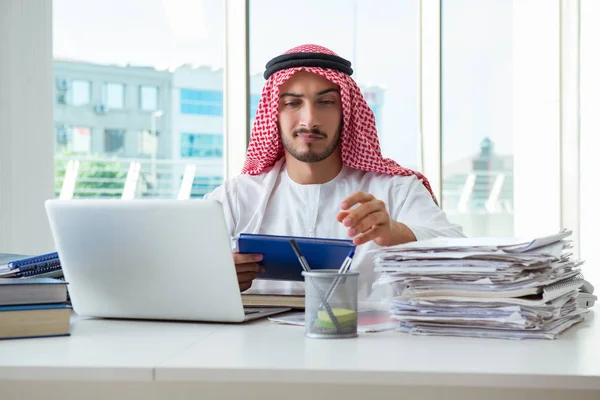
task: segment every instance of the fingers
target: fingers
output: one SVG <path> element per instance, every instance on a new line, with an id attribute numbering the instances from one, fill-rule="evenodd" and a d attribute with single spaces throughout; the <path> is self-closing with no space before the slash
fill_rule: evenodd
<path id="1" fill-rule="evenodd" d="M 249 254 L 237 253 L 233 253 L 234 264 L 256 263 L 262 260 L 263 256 L 259 254 Z"/>
<path id="2" fill-rule="evenodd" d="M 359 207 L 349 212 L 349 213 L 341 222 L 347 227 L 355 228 L 358 223 L 364 218 L 372 213 L 381 212 L 386 210 L 384 202 L 379 200 L 374 200 L 363 204 Z"/>
<path id="3" fill-rule="evenodd" d="M 248 264 L 240 264 L 236 265 L 236 271 L 238 274 L 242 273 L 251 272 L 257 274 L 263 273 L 264 271 L 264 267 L 258 264 L 254 263 L 250 263 Z"/>
<path id="4" fill-rule="evenodd" d="M 244 264 L 236 265 L 236 269 L 239 286 L 241 291 L 248 290 L 251 286 L 254 279 L 256 279 L 257 275 L 264 272 L 264 267 L 261 266 L 255 263 L 251 263 L 249 264 Z"/>
<path id="5" fill-rule="evenodd" d="M 259 254 L 251 254 L 233 253 L 233 258 L 236 270 L 240 291 L 242 292 L 249 289 L 252 285 L 252 283 L 258 274 L 263 274 L 266 268 L 256 263 L 262 260 L 263 256 Z"/>
<path id="6" fill-rule="evenodd" d="M 240 284 L 244 283 L 251 282 L 256 278 L 257 274 L 254 272 L 245 272 L 241 273 L 237 273 L 238 281 Z"/>
<path id="7" fill-rule="evenodd" d="M 376 212 L 371 214 L 370 214 L 361 220 L 355 225 L 348 230 L 348 236 L 353 237 L 361 233 L 365 233 L 374 227 L 383 225 L 390 220 L 386 212 Z"/>
<path id="8" fill-rule="evenodd" d="M 348 197 L 342 202 L 340 206 L 342 210 L 348 210 L 358 203 L 365 203 L 375 199 L 373 195 L 363 192 L 356 192 Z"/>
<path id="9" fill-rule="evenodd" d="M 353 244 L 358 246 L 359 245 L 363 244 L 375 239 L 381 235 L 381 232 L 384 228 L 380 225 L 372 228 L 361 235 L 353 239 Z"/>
<path id="10" fill-rule="evenodd" d="M 341 223 L 350 213 L 350 211 L 340 211 L 337 215 L 336 217 L 337 221 Z"/>
<path id="11" fill-rule="evenodd" d="M 250 282 L 239 283 L 240 291 L 241 292 L 243 292 L 251 288 L 252 284 L 252 281 L 248 281 Z"/>

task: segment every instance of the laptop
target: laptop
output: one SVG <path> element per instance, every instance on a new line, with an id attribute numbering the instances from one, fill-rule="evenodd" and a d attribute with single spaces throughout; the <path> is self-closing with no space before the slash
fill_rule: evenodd
<path id="1" fill-rule="evenodd" d="M 74 311 L 81 316 L 113 318 L 226 322 L 244 322 L 288 311 L 290 308 L 244 308 L 232 255 L 231 243 L 221 205 L 216 200 L 164 200 L 160 199 L 114 200 L 65 200 L 53 199 L 45 202 L 45 208 L 60 260 Z"/>

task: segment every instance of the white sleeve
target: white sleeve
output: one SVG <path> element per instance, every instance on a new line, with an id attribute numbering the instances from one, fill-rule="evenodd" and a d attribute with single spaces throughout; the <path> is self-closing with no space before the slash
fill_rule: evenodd
<path id="1" fill-rule="evenodd" d="M 206 194 L 203 198 L 206 200 L 215 200 L 221 203 L 228 232 L 232 241 L 232 247 L 234 251 L 237 246 L 235 238 L 236 227 L 239 220 L 239 213 L 237 201 L 237 185 L 232 181 L 226 181 L 224 184 L 216 188 L 211 192 Z"/>
<path id="2" fill-rule="evenodd" d="M 465 237 L 461 226 L 451 223 L 448 219 L 445 213 L 439 206 L 435 204 L 431 195 L 420 179 L 415 178 L 408 187 L 405 200 L 399 204 L 399 208 L 392 217 L 397 221 L 405 224 L 413 233 L 418 241 L 438 237 Z"/>

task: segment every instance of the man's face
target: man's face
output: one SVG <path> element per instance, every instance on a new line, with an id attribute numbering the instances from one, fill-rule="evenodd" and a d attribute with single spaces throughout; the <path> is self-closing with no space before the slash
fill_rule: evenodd
<path id="1" fill-rule="evenodd" d="M 329 157 L 338 147 L 341 132 L 342 120 L 342 108 L 339 87 L 321 76 L 304 71 L 299 71 L 280 87 L 280 95 L 278 117 L 278 123 L 283 145 L 286 151 L 299 161 L 310 163 L 319 162 Z"/>

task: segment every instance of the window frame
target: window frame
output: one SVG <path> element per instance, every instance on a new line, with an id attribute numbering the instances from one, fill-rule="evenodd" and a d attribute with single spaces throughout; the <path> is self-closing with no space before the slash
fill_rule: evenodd
<path id="1" fill-rule="evenodd" d="M 555 42 L 549 43 L 548 53 L 557 55 L 549 67 L 554 71 L 543 78 L 533 74 L 533 66 L 521 73 L 518 82 L 527 84 L 519 90 L 527 95 L 515 107 L 522 106 L 524 101 L 549 101 L 545 108 L 559 114 L 551 123 L 552 135 L 543 137 L 551 148 L 551 154 L 535 163 L 514 163 L 523 179 L 515 179 L 515 236 L 526 235 L 536 229 L 554 230 L 564 226 L 579 231 L 579 218 L 580 190 L 577 181 L 580 157 L 577 149 L 580 144 L 579 127 L 575 117 L 579 112 L 579 103 L 573 100 L 579 89 L 575 71 L 579 69 L 578 53 L 574 50 L 578 45 L 579 1 L 561 0 L 520 0 L 514 14 L 518 26 L 531 25 L 532 20 L 539 27 L 540 7 L 551 13 L 545 31 L 521 29 L 518 42 L 523 56 L 525 47 L 534 48 L 547 42 L 549 37 L 556 37 Z M 36 115 L 47 116 L 38 123 L 44 123 L 44 129 L 32 129 L 27 141 L 11 140 L 11 131 L 0 123 L 0 148 L 11 148 L 14 154 L 27 154 L 29 143 L 34 140 L 43 147 L 38 156 L 29 158 L 30 165 L 18 170 L 26 182 L 31 171 L 52 171 L 54 164 L 54 124 L 51 120 L 54 104 L 52 93 L 54 78 L 52 71 L 52 0 L 40 3 L 23 3 L 17 13 L 12 2 L 1 3 L 5 17 L 0 19 L 9 31 L 19 31 L 19 24 L 35 30 L 27 35 L 3 35 L 0 39 L 3 48 L 30 48 L 29 54 L 39 54 L 38 58 L 32 58 L 25 66 L 21 58 L 16 57 L 0 70 L 14 82 L 24 82 L 27 76 L 36 76 L 36 84 L 44 89 L 36 108 Z M 225 54 L 223 116 L 224 180 L 238 175 L 242 169 L 250 133 L 249 46 L 249 0 L 225 0 Z M 442 0 L 420 0 L 419 12 L 419 108 L 420 162 L 421 170 L 428 178 L 442 206 L 444 201 L 441 189 L 441 81 L 440 15 Z M 28 232 L 40 231 L 38 236 L 15 235 L 23 221 L 12 217 L 7 219 L 0 237 L 10 247 L 0 250 L 35 252 L 46 249 L 51 241 L 46 221 L 42 218 L 27 223 Z M 39 215 L 41 205 L 36 202 L 6 201 L 0 211 L 0 216 Z M 54 177 L 51 173 L 35 175 L 37 194 L 28 198 L 42 198 L 53 193 Z M 10 117 L 12 126 L 29 126 L 29 115 L 23 111 L 6 114 L 8 110 L 0 115 Z M 542 111 L 530 115 L 520 114 L 515 136 L 538 119 Z M 530 153 L 528 146 L 534 138 L 515 144 L 515 160 L 524 160 Z M 5 193 L 21 193 L 23 184 L 13 180 L 5 180 L 0 189 Z M 538 90 L 544 83 L 552 88 L 550 101 Z M 519 60 L 519 66 L 534 60 L 536 54 L 530 51 L 530 57 Z M 123 86 L 123 108 L 127 109 L 127 87 Z M 545 216 L 547 222 L 539 226 L 540 218 Z"/>
<path id="2" fill-rule="evenodd" d="M 159 91 L 159 87 L 152 85 L 148 85 L 140 84 L 139 87 L 138 95 L 139 99 L 139 108 L 141 111 L 148 112 L 152 112 L 156 111 L 160 109 L 159 98 L 160 100 Z M 144 108 L 144 98 L 143 93 L 144 89 L 154 89 L 155 93 L 155 108 Z"/>
<path id="3" fill-rule="evenodd" d="M 102 102 L 108 109 L 113 110 L 125 110 L 127 107 L 126 95 L 127 87 L 125 83 L 114 81 L 105 81 L 102 86 Z M 109 105 L 109 91 L 108 89 L 110 85 L 121 86 L 123 91 L 122 92 L 122 97 L 121 99 L 122 103 L 122 107 L 113 107 Z"/>

